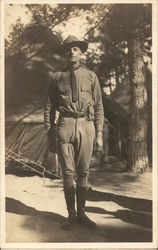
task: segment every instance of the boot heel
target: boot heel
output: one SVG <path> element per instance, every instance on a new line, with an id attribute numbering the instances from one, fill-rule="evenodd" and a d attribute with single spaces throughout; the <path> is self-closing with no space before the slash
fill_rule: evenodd
<path id="1" fill-rule="evenodd" d="M 88 217 L 85 213 L 84 209 L 85 207 L 86 198 L 87 194 L 87 187 L 77 187 L 76 191 L 77 199 L 77 219 L 79 223 L 85 225 L 87 227 L 92 228 L 96 228 L 96 223 L 94 222 L 90 219 Z"/>
<path id="2" fill-rule="evenodd" d="M 78 222 L 83 225 L 90 228 L 96 228 L 97 226 L 95 222 L 94 222 L 90 219 L 89 219 L 87 215 L 83 212 L 83 214 L 78 216 L 77 217 Z"/>
<path id="3" fill-rule="evenodd" d="M 66 222 L 64 222 L 66 223 L 62 225 L 62 229 L 66 231 L 71 230 L 77 222 L 77 218 L 75 214 L 73 217 L 69 215 L 69 217 L 68 217 Z"/>

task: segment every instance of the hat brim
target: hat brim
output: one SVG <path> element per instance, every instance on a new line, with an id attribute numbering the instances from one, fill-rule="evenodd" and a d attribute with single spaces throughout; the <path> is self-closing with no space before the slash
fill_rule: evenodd
<path id="1" fill-rule="evenodd" d="M 86 42 L 82 41 L 72 41 L 74 42 L 67 43 L 62 45 L 58 47 L 56 51 L 58 52 L 56 53 L 63 54 L 69 49 L 73 47 L 79 47 L 81 50 L 83 54 L 87 49 L 88 48 L 88 44 Z"/>

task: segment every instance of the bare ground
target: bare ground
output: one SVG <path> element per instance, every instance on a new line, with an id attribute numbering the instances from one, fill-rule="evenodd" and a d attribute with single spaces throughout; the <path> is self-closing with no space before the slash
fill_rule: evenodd
<path id="1" fill-rule="evenodd" d="M 49 242 L 47 243 L 64 242 L 152 242 L 152 174 L 148 173 L 139 175 L 130 174 L 121 170 L 119 163 L 111 165 L 92 167 L 90 175 L 89 182 L 92 187 L 88 193 L 88 200 L 86 203 L 86 214 L 97 223 L 97 229 L 89 229 L 77 223 L 71 231 L 63 231 L 61 227 L 65 221 L 67 216 L 67 212 L 64 198 L 62 180 L 51 180 L 46 177 L 45 181 L 41 177 L 35 176 L 19 176 L 11 174 L 6 174 L 6 241 L 10 243 L 24 243 Z"/>

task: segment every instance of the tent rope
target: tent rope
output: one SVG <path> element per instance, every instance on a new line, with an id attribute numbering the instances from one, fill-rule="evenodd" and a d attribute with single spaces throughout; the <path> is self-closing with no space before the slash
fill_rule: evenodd
<path id="1" fill-rule="evenodd" d="M 27 167 L 32 170 L 36 172 L 41 175 L 43 174 L 39 171 L 31 167 L 27 164 L 18 159 L 11 155 L 9 155 L 9 157 L 17 162 L 21 163 L 26 167 Z"/>
<path id="2" fill-rule="evenodd" d="M 44 179 L 44 184 L 45 182 L 45 173 L 47 173 L 59 179 L 61 179 L 61 177 L 45 169 L 45 167 L 41 165 L 36 162 L 30 160 L 17 153 L 15 153 L 15 152 L 11 150 L 6 148 L 6 153 L 7 159 L 11 158 L 11 159 L 15 160 L 15 161 L 20 163 L 26 167 L 27 167 L 32 170 L 40 174 Z M 29 163 L 33 164 L 35 165 L 41 168 L 42 168 L 43 171 L 41 172 L 34 168 L 27 164 Z"/>
<path id="3" fill-rule="evenodd" d="M 19 134 L 18 138 L 20 139 L 16 140 L 15 141 L 11 146 L 9 149 L 12 150 L 16 150 L 18 143 L 22 137 L 25 132 L 26 132 L 27 128 L 27 126 L 25 127 L 24 128 L 21 133 L 22 134 Z M 9 158 L 6 158 L 6 162 L 8 159 Z"/>
<path id="4" fill-rule="evenodd" d="M 22 146 L 25 136 L 26 138 L 26 133 L 30 126 L 30 124 L 28 124 L 25 129 L 24 128 L 22 135 L 21 133 L 21 138 L 20 137 L 18 141 L 20 141 L 20 138 L 21 140 L 21 141 L 18 148 L 18 151 L 19 153 Z"/>

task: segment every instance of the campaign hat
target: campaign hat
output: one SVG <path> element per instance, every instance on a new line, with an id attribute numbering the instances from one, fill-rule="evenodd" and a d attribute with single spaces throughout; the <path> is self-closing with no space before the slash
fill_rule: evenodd
<path id="1" fill-rule="evenodd" d="M 87 50 L 88 46 L 87 42 L 80 40 L 76 37 L 72 35 L 70 35 L 63 41 L 62 45 L 61 45 L 57 48 L 57 52 L 62 53 L 62 54 L 68 50 L 69 49 L 73 47 L 77 47 L 80 48 L 80 49 L 82 52 L 83 53 Z"/>

